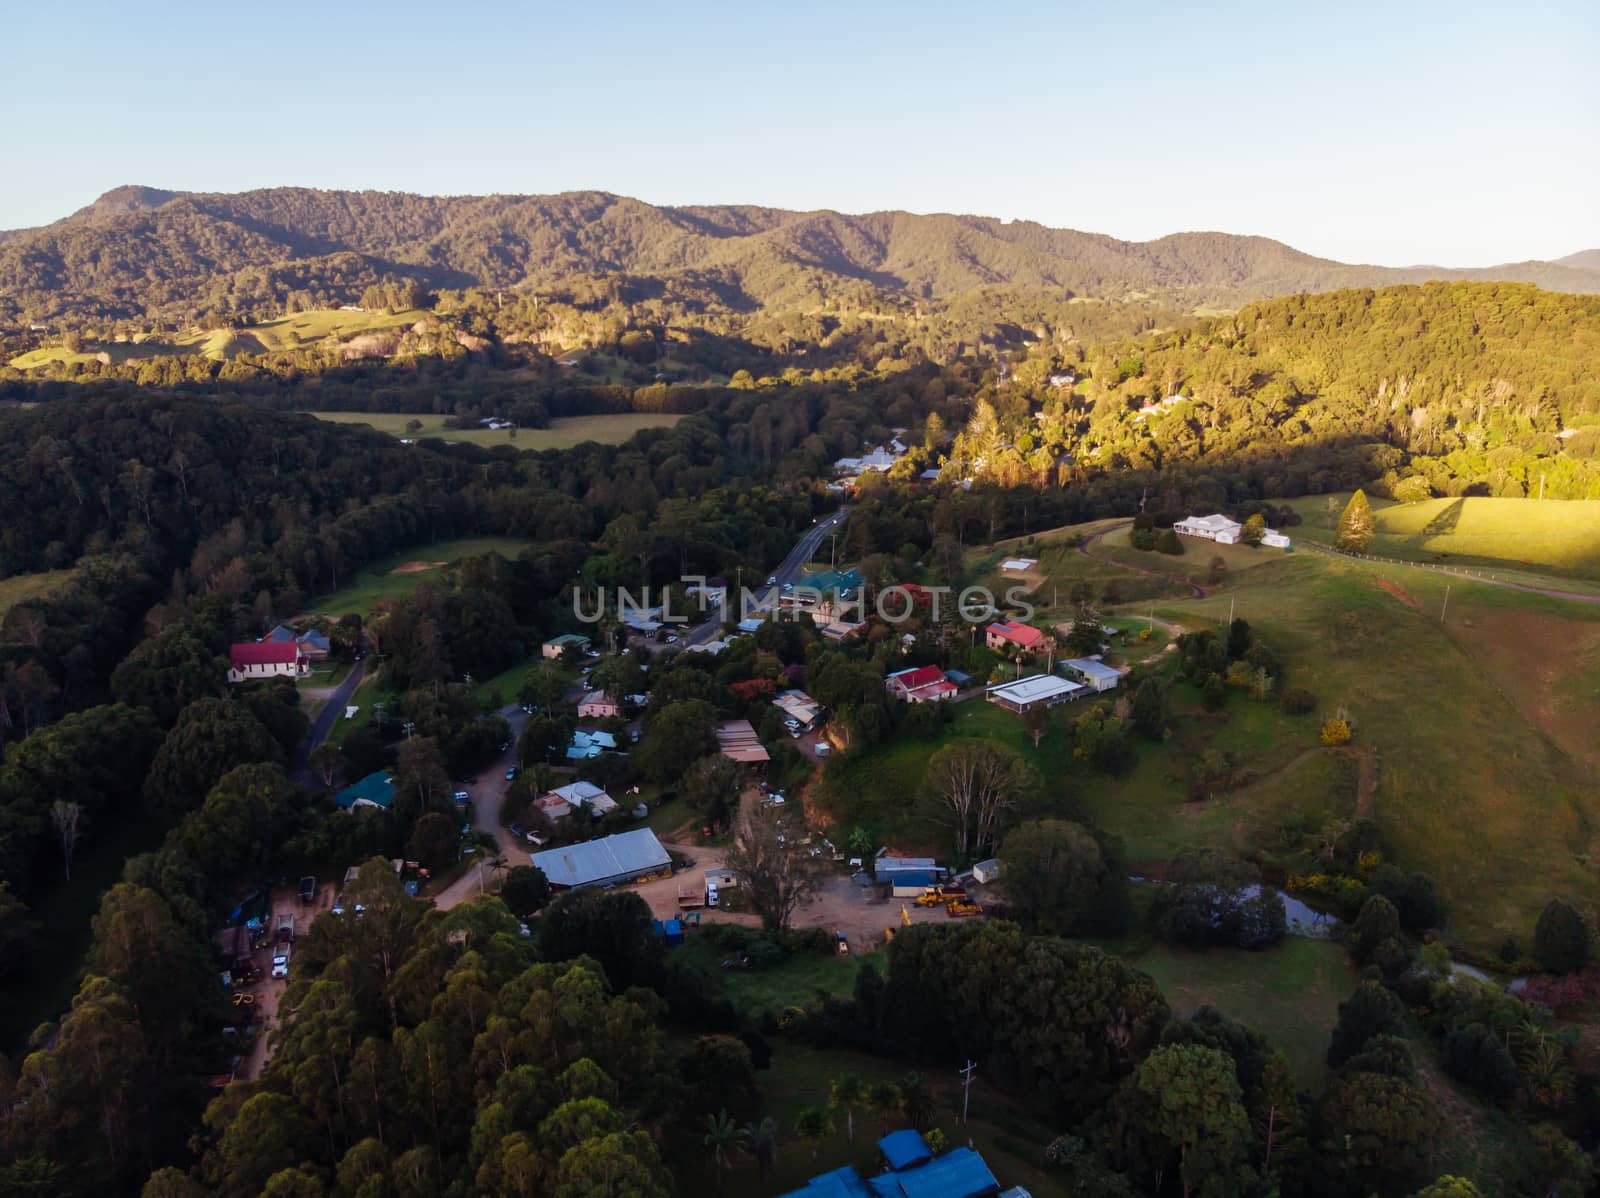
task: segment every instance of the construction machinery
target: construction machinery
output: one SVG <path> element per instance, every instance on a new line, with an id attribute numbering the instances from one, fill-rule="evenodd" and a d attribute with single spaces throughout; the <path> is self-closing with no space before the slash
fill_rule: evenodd
<path id="1" fill-rule="evenodd" d="M 960 899 L 952 899 L 945 904 L 945 908 L 948 915 L 953 918 L 979 916 L 983 914 L 983 908 L 979 904 L 971 902 L 964 897 Z"/>
<path id="2" fill-rule="evenodd" d="M 918 896 L 915 901 L 918 906 L 931 907 L 948 904 L 953 901 L 968 902 L 968 894 L 962 886 L 947 886 L 941 885 L 928 888 L 923 894 Z"/>

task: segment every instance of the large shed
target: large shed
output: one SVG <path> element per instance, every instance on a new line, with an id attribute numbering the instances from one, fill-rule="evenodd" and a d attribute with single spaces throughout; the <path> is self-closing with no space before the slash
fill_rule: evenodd
<path id="1" fill-rule="evenodd" d="M 531 855 L 531 863 L 543 872 L 554 889 L 573 889 L 598 885 L 613 885 L 670 869 L 671 859 L 651 829 L 642 828 L 590 841 L 548 850 Z"/>

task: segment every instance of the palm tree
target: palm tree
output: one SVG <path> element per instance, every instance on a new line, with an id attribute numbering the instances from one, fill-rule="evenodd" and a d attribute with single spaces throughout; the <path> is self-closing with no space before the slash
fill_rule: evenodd
<path id="1" fill-rule="evenodd" d="M 834 1108 L 843 1110 L 846 1116 L 847 1139 L 852 1146 L 854 1142 L 853 1110 L 855 1106 L 860 1105 L 865 1101 L 867 1094 L 867 1086 L 860 1076 L 852 1072 L 844 1074 L 833 1080 L 828 1104 Z"/>
<path id="2" fill-rule="evenodd" d="M 510 865 L 509 859 L 497 846 L 487 858 L 485 863 L 497 880 L 501 879 Z"/>
<path id="3" fill-rule="evenodd" d="M 813 1160 L 817 1157 L 819 1145 L 822 1140 L 833 1133 L 835 1128 L 831 1112 L 826 1106 L 812 1106 L 801 1111 L 796 1120 L 795 1130 L 803 1138 L 810 1142 Z"/>
<path id="4" fill-rule="evenodd" d="M 747 1137 L 745 1130 L 737 1127 L 729 1117 L 724 1108 L 715 1115 L 705 1115 L 704 1124 L 706 1132 L 702 1140 L 716 1166 L 718 1182 L 718 1194 L 722 1193 L 725 1173 L 730 1166 L 730 1153 L 745 1142 Z"/>
<path id="5" fill-rule="evenodd" d="M 901 1080 L 902 1110 L 907 1120 L 914 1129 L 921 1131 L 930 1126 L 937 1112 L 934 1098 L 925 1080 L 916 1072 L 910 1072 Z"/>
<path id="6" fill-rule="evenodd" d="M 882 1120 L 883 1131 L 885 1135 L 889 1134 L 891 1121 L 901 1112 L 904 1101 L 900 1087 L 893 1082 L 883 1081 L 875 1084 L 870 1087 L 866 1096 L 866 1103 Z"/>
<path id="7" fill-rule="evenodd" d="M 772 1117 L 764 1117 L 759 1124 L 752 1122 L 745 1126 L 743 1148 L 756 1158 L 759 1179 L 764 1181 L 772 1165 L 776 1147 L 778 1126 Z"/>

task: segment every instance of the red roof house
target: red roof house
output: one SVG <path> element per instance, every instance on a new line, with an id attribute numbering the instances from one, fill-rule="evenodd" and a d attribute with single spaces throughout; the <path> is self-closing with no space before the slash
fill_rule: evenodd
<path id="1" fill-rule="evenodd" d="M 1020 623 L 1001 621 L 989 625 L 986 631 L 986 644 L 990 649 L 1002 652 L 1010 645 L 1031 652 L 1041 649 L 1046 641 L 1045 634 L 1039 629 Z"/>
<path id="2" fill-rule="evenodd" d="M 954 696 L 959 689 L 946 679 L 939 666 L 929 665 L 890 673 L 886 679 L 886 688 L 893 697 L 902 701 L 914 702 L 941 701 Z"/>
<path id="3" fill-rule="evenodd" d="M 260 641 L 234 644 L 230 649 L 229 682 L 234 683 L 255 679 L 283 676 L 294 678 L 305 674 L 309 668 L 304 646 L 294 642 Z"/>

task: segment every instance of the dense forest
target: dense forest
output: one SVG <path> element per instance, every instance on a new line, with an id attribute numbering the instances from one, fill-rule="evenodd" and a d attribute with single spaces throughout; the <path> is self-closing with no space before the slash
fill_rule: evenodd
<path id="1" fill-rule="evenodd" d="M 350 303 L 370 284 L 410 282 L 428 288 L 547 288 L 563 280 L 590 277 L 735 310 L 815 310 L 862 288 L 920 300 L 943 300 L 994 287 L 1118 300 L 1163 288 L 1181 308 L 1239 302 L 1268 295 L 1449 277 L 1522 280 L 1571 291 L 1600 289 L 1600 277 L 1580 265 L 1527 263 L 1470 271 L 1349 266 L 1306 255 L 1267 239 L 1209 233 L 1177 234 L 1147 243 L 982 217 L 885 212 L 859 216 L 735 206 L 667 208 L 593 191 L 545 196 L 442 197 L 284 188 L 225 195 L 122 188 L 63 221 L 0 240 L 0 293 L 11 307 L 0 319 L 22 323 L 73 318 L 181 319 L 206 309 L 255 316 L 283 311 L 289 292 L 302 292 L 320 304 Z"/>

